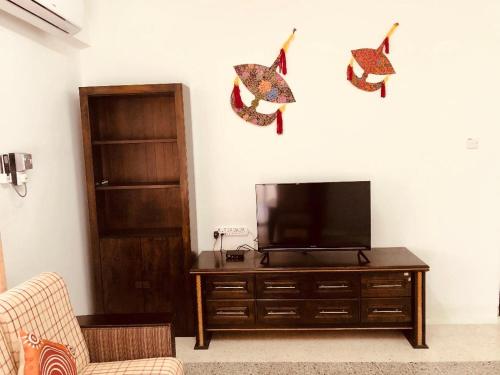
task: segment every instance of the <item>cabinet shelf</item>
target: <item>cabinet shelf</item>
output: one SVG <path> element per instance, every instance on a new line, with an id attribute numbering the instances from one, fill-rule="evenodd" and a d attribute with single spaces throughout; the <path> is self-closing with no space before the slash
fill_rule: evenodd
<path id="1" fill-rule="evenodd" d="M 142 229 L 138 228 L 133 229 L 109 230 L 100 234 L 100 238 L 119 238 L 142 237 L 168 237 L 179 236 L 183 233 L 181 228 L 144 228 Z"/>
<path id="2" fill-rule="evenodd" d="M 177 182 L 172 182 L 170 183 L 153 183 L 131 184 L 123 184 L 117 185 L 113 184 L 107 185 L 102 185 L 96 186 L 96 191 L 123 190 L 127 190 L 160 189 L 177 188 L 181 185 Z"/>
<path id="3" fill-rule="evenodd" d="M 175 143 L 177 142 L 177 138 L 160 138 L 158 139 L 138 139 L 116 140 L 102 140 L 94 141 L 93 140 L 92 145 L 117 145 L 136 144 L 159 143 Z"/>

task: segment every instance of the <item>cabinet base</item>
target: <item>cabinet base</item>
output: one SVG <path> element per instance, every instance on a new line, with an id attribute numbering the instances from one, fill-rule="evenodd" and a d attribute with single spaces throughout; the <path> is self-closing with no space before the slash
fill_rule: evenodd
<path id="1" fill-rule="evenodd" d="M 205 332 L 203 345 L 200 345 L 198 337 L 196 338 L 196 342 L 194 348 L 194 350 L 207 350 L 209 347 L 211 340 L 212 336 L 211 333 L 207 332 Z"/>
<path id="2" fill-rule="evenodd" d="M 414 333 L 414 331 L 403 331 L 403 333 L 407 339 L 414 349 L 429 349 L 428 345 L 423 341 L 420 343 L 418 343 Z"/>
<path id="3" fill-rule="evenodd" d="M 350 330 L 349 328 L 345 329 L 339 328 L 318 328 L 316 329 L 312 328 L 296 329 L 284 328 L 280 329 L 278 328 L 270 329 L 243 329 L 239 330 L 231 329 L 225 330 L 223 329 L 219 330 L 222 332 L 227 331 L 233 331 L 240 332 L 251 331 L 255 332 L 262 331 L 313 331 L 315 330 L 320 331 L 331 330 L 329 331 L 344 330 Z M 403 334 L 414 349 L 429 349 L 429 346 L 425 342 L 418 344 L 415 339 L 413 331 L 403 330 L 402 331 Z M 210 344 L 212 337 L 211 332 L 206 332 L 203 345 L 200 345 L 197 338 L 194 350 L 205 350 L 209 349 Z M 351 328 L 351 330 L 358 330 L 363 328 Z M 383 330 L 383 328 L 375 328 L 375 330 Z"/>

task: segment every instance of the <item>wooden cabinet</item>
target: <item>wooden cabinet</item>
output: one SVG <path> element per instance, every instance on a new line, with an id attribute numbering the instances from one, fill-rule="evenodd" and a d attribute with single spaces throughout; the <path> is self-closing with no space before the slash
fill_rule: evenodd
<path id="1" fill-rule="evenodd" d="M 425 274 L 430 268 L 405 248 L 380 248 L 369 253 L 370 263 L 360 265 L 355 252 L 278 253 L 271 254 L 270 264 L 261 264 L 259 252 L 247 252 L 243 262 L 225 262 L 218 252 L 202 252 L 191 270 L 196 288 L 197 343 L 195 349 L 208 349 L 211 333 L 223 331 L 282 330 L 394 329 L 403 331 L 414 348 L 426 348 L 425 339 Z"/>
<path id="2" fill-rule="evenodd" d="M 83 143 L 86 169 L 86 181 L 90 223 L 96 312 L 105 313 L 154 313 L 167 312 L 173 314 L 177 335 L 192 335 L 194 331 L 192 317 L 193 311 L 189 273 L 192 259 L 190 244 L 189 192 L 187 166 L 187 150 L 184 119 L 183 85 L 178 84 L 152 85 L 88 87 L 80 89 Z"/>
<path id="3" fill-rule="evenodd" d="M 109 313 L 126 313 L 142 311 L 144 304 L 144 296 L 141 289 L 143 276 L 142 267 L 142 258 L 140 244 L 140 239 L 117 239 L 105 238 L 100 241 L 101 264 L 102 274 L 102 291 L 103 296 L 104 310 Z"/>

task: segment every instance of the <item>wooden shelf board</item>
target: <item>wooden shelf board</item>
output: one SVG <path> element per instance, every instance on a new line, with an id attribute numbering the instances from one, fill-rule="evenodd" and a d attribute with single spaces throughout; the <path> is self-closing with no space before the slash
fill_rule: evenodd
<path id="1" fill-rule="evenodd" d="M 181 228 L 139 228 L 135 229 L 130 229 L 114 230 L 104 231 L 99 234 L 100 238 L 112 238 L 135 237 L 163 237 L 180 236 L 182 232 Z"/>
<path id="2" fill-rule="evenodd" d="M 177 142 L 177 138 L 163 138 L 161 139 L 140 139 L 118 140 L 105 140 L 93 141 L 92 144 L 95 145 L 113 145 L 134 144 L 157 143 L 175 143 Z"/>
<path id="3" fill-rule="evenodd" d="M 134 184 L 130 184 L 112 185 L 114 184 L 96 186 L 96 191 L 115 190 L 128 190 L 151 189 L 158 189 L 177 188 L 181 185 L 177 182 L 170 182 L 168 183 L 148 183 Z"/>

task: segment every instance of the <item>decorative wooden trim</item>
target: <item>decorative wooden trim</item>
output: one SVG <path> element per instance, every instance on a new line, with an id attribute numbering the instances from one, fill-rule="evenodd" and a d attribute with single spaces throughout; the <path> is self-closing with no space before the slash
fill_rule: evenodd
<path id="1" fill-rule="evenodd" d="M 92 266 L 93 286 L 93 299 L 95 312 L 102 312 L 104 308 L 104 303 L 102 279 L 101 261 L 100 252 L 100 244 L 98 232 L 94 172 L 94 165 L 92 151 L 92 144 L 89 105 L 89 96 L 90 88 L 79 88 L 80 99 L 81 119 L 82 132 L 83 152 L 85 168 L 87 197 L 87 201 L 89 217 L 90 249 Z"/>
<path id="2" fill-rule="evenodd" d="M 419 346 L 423 345 L 423 291 L 422 272 L 417 272 L 416 275 L 417 280 L 416 281 L 417 285 L 416 302 L 417 306 L 416 327 L 416 345 Z"/>
<path id="3" fill-rule="evenodd" d="M 222 271 L 218 270 L 214 271 L 208 270 L 191 270 L 190 273 L 194 275 L 203 274 L 212 275 L 210 274 L 220 275 L 225 274 L 229 275 L 234 274 L 244 274 L 287 273 L 309 273 L 313 272 L 309 269 L 293 269 L 287 268 L 289 269 L 278 270 L 280 269 L 272 269 L 238 270 L 230 271 L 226 270 Z M 381 272 L 415 272 L 417 268 L 393 268 L 369 269 L 369 270 L 360 268 L 360 269 L 355 268 L 351 269 L 341 269 L 343 270 L 328 268 L 325 267 L 324 269 L 314 269 L 314 273 L 361 273 L 370 272 L 374 273 Z M 421 268 L 416 272 L 424 272 L 429 271 L 429 268 Z"/>
<path id="4" fill-rule="evenodd" d="M 189 296 L 184 302 L 186 314 L 193 317 L 192 292 L 192 284 L 189 272 L 193 259 L 191 247 L 191 225 L 190 220 L 189 201 L 188 160 L 186 142 L 186 129 L 184 109 L 183 84 L 169 84 L 164 87 L 173 91 L 174 96 L 176 131 L 176 137 L 178 153 L 179 171 L 179 186 L 181 197 L 182 223 L 182 231 L 184 266 L 185 271 L 184 276 L 184 281 L 187 286 L 187 292 Z M 191 319 L 186 321 L 186 331 L 192 336 L 194 329 L 194 321 Z"/>
<path id="5" fill-rule="evenodd" d="M 203 321 L 202 293 L 201 276 L 196 274 L 196 297 L 197 315 L 197 319 L 198 329 L 197 333 L 198 337 L 198 341 L 197 345 L 201 347 L 205 347 L 205 343 Z"/>
<path id="6" fill-rule="evenodd" d="M 174 93 L 177 88 L 183 85 L 179 83 L 173 83 L 171 84 L 156 84 L 134 85 L 101 86 L 91 87 L 80 87 L 80 91 L 86 95 L 91 96 L 120 95 L 151 94 Z"/>
<path id="7" fill-rule="evenodd" d="M 243 332 L 266 331 L 384 331 L 388 330 L 392 331 L 397 330 L 410 331 L 414 328 L 411 326 L 403 326 L 401 327 L 316 327 L 310 328 L 306 327 L 282 328 L 220 328 L 208 328 L 207 331 L 210 332 Z"/>

